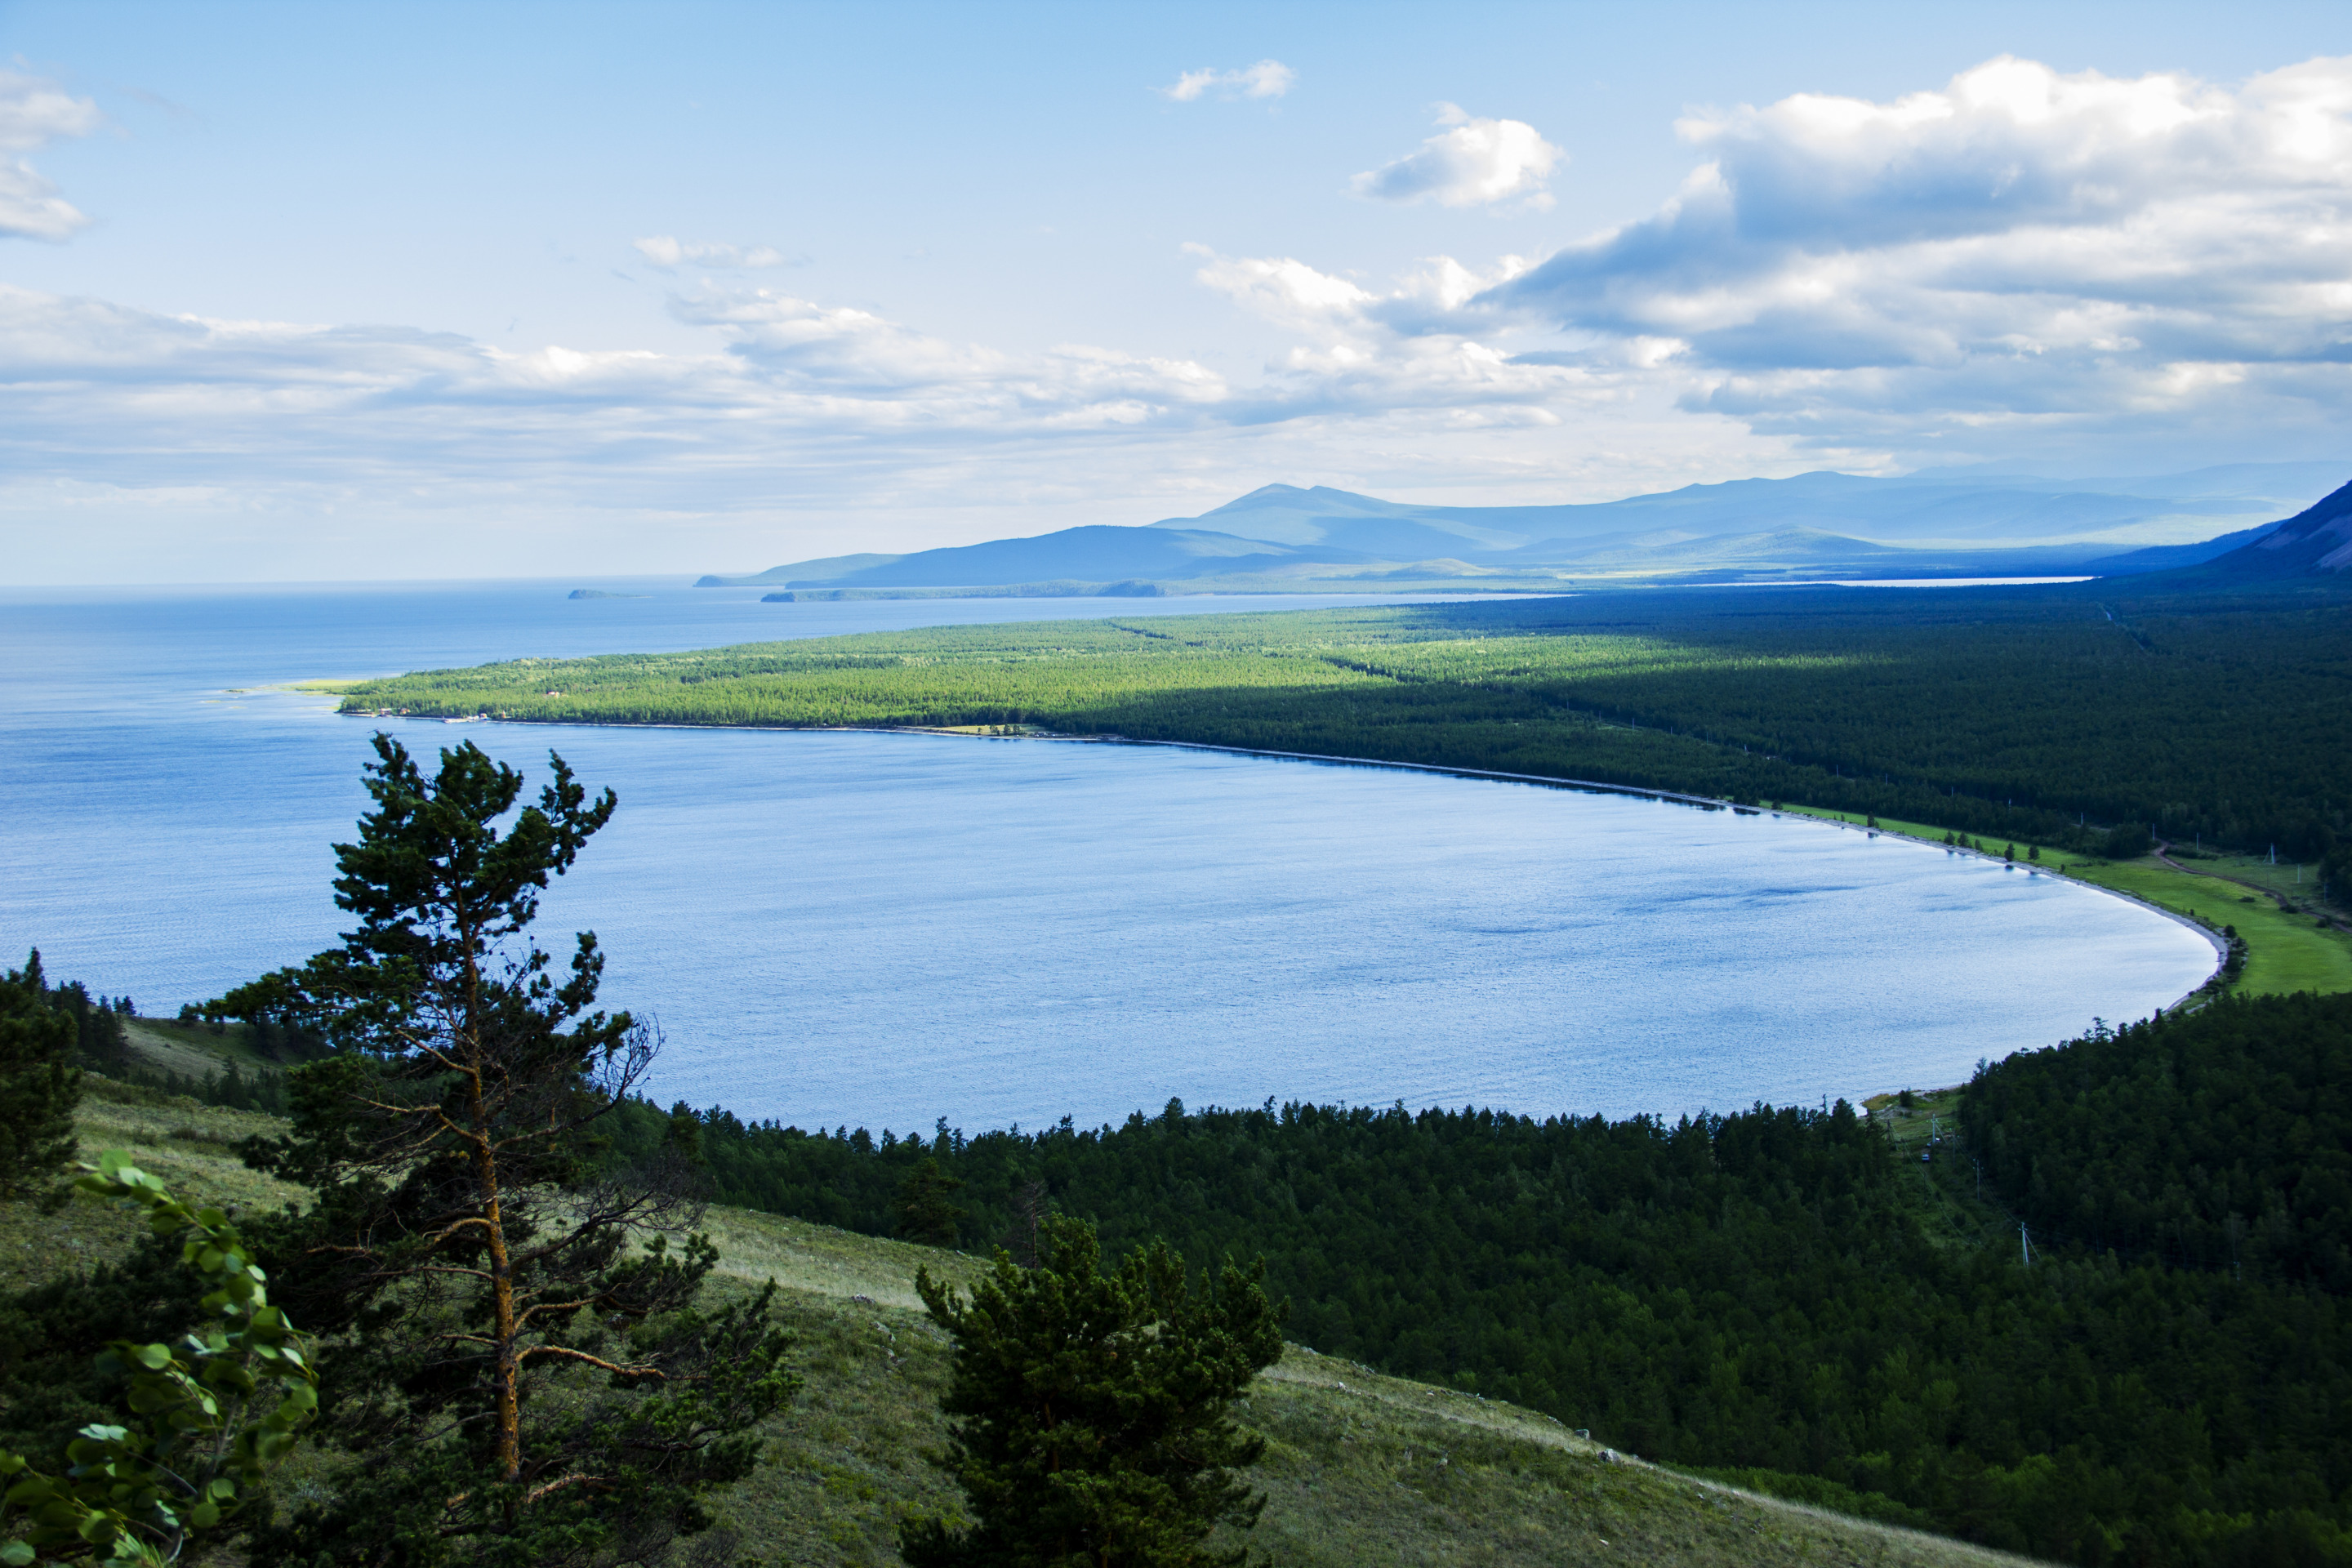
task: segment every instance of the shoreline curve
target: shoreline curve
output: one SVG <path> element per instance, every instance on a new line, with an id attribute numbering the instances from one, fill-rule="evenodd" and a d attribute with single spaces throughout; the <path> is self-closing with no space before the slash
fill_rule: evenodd
<path id="1" fill-rule="evenodd" d="M 1626 795 L 1743 815 L 1769 815 L 1844 830 L 1856 826 L 1687 793 L 1641 786 L 1440 764 L 1178 741 L 1141 739 L 1115 734 L 1080 735 L 1046 731 L 988 734 L 964 729 L 907 725 L 727 725 L 574 719 L 510 719 L 484 714 L 454 721 L 443 716 L 338 712 L 340 717 L 399 718 L 435 723 L 476 721 L 522 726 L 609 728 L 663 728 L 697 731 L 720 729 L 781 732 L 836 732 L 925 735 L 962 740 L 1051 742 L 1060 743 L 1170 748 L 1317 763 L 1403 771 L 1528 784 L 1586 793 Z M 2170 1015 L 2205 991 L 2228 958 L 2228 943 L 2218 932 L 2189 918 L 2127 892 L 2074 879 L 2046 868 L 2029 868 L 2029 876 L 2051 875 L 2074 887 L 2137 906 L 2199 935 L 2214 950 L 2214 963 L 2201 982 L 2157 1012 Z M 1991 859 L 1990 854 L 1971 848 L 1960 849 L 1884 827 L 1860 829 L 1913 844 Z"/>

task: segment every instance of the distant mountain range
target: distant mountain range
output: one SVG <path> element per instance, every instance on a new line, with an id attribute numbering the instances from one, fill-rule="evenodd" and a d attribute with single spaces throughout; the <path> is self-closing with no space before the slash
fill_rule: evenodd
<path id="1" fill-rule="evenodd" d="M 1544 590 L 1626 583 L 2146 574 L 2232 560 L 2231 575 L 2340 571 L 2352 562 L 2352 485 L 2340 488 L 2352 464 L 2231 465 L 2169 476 L 2067 481 L 1956 469 L 1886 479 L 1825 472 L 1700 486 L 1601 503 L 1536 507 L 1443 507 L 1395 502 L 1333 489 L 1268 485 L 1204 514 L 1139 526 L 1088 525 L 1039 536 L 898 554 L 863 553 L 793 563 L 751 575 L 702 577 L 700 586 L 749 585 L 859 595 L 1032 587 L 1041 592 Z"/>

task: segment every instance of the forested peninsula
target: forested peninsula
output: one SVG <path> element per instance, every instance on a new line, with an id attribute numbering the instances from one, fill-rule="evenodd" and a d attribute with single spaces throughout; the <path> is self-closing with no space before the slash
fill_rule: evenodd
<path id="1" fill-rule="evenodd" d="M 756 644 L 686 653 L 503 663 L 358 683 L 345 689 L 344 711 L 615 723 L 1036 729 L 1501 771 L 1685 793 L 1752 805 L 1782 802 L 2090 850 L 2145 847 L 2148 837 L 2323 862 L 2352 842 L 2347 711 L 2352 710 L 2352 598 L 2325 591 L 2100 593 L 2074 589 L 1802 590 L 1628 593 L 1526 601 L 959 627 Z"/>

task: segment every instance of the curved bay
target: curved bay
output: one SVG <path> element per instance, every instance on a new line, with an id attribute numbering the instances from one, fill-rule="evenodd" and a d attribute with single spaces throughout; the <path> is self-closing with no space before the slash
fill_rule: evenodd
<path id="1" fill-rule="evenodd" d="M 625 803 L 614 825 L 546 902 L 549 927 L 593 926 L 610 954 L 606 1000 L 658 1016 L 670 1042 L 655 1092 L 804 1125 L 977 1128 L 1277 1098 L 1622 1114 L 1794 1101 L 1957 1081 L 1975 1062 L 2166 1005 L 2210 971 L 2207 942 L 2158 915 L 2056 879 L 1822 825 L 1520 784 L 1161 748 L 877 734 L 409 724 L 401 733 L 418 751 L 466 736 L 538 773 L 550 744 Z M 745 606 L 688 595 L 618 612 L 598 632 L 539 604 L 509 626 L 418 589 L 439 619 L 387 596 L 280 616 L 217 596 L 55 614 L 31 659 L 18 622 L 0 804 L 0 939 L 44 947 L 52 970 L 165 1011 L 331 942 L 330 841 L 350 834 L 368 730 L 311 697 L 224 694 L 220 685 L 552 652 L 740 640 Z M 810 629 L 854 630 L 834 608 Z"/>

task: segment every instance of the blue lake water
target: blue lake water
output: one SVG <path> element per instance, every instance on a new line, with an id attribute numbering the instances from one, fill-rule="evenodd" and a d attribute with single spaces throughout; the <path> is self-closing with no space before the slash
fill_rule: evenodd
<path id="1" fill-rule="evenodd" d="M 801 1124 L 917 1128 L 1116 1120 L 1137 1109 L 1284 1100 L 1497 1105 L 1531 1112 L 1671 1113 L 1957 1082 L 1974 1062 L 2169 1004 L 2211 970 L 2204 939 L 2146 910 L 2062 881 L 1853 830 L 1572 791 L 1169 748 L 860 733 L 401 723 L 412 751 L 470 739 L 538 775 L 551 744 L 623 808 L 544 905 L 549 935 L 593 927 L 609 954 L 605 1001 L 657 1017 L 668 1040 L 655 1092 Z M 920 601 L 760 605 L 755 592 L 625 584 L 646 598 L 567 601 L 564 584 L 0 593 L 0 952 L 40 945 L 50 971 L 163 1013 L 332 943 L 331 848 L 366 804 L 358 777 L 374 723 L 335 716 L 331 700 L 252 688 L 312 677 L 963 622 L 1276 608 L 1360 600 Z"/>

